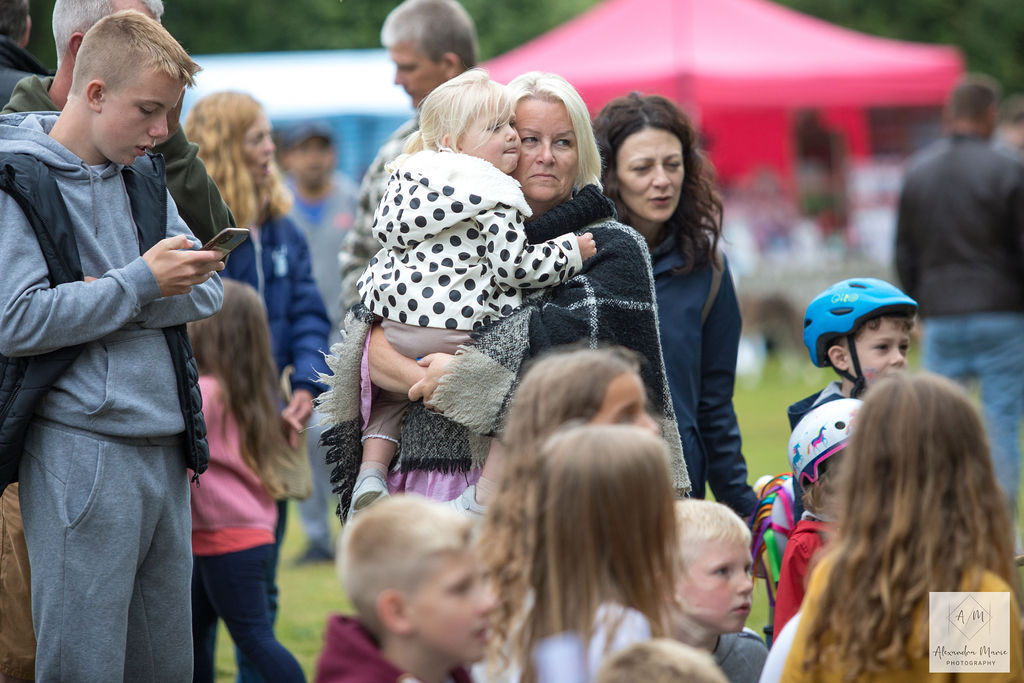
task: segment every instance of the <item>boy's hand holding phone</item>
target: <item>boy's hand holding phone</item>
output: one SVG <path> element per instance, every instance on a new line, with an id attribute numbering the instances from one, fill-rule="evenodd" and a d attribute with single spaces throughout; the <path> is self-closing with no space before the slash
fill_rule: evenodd
<path id="1" fill-rule="evenodd" d="M 143 254 L 143 258 L 153 273 L 160 287 L 162 296 L 171 296 L 190 292 L 193 285 L 201 284 L 210 278 L 211 274 L 224 269 L 220 253 L 193 249 L 192 243 L 186 235 L 179 235 L 159 241 Z"/>
<path id="2" fill-rule="evenodd" d="M 220 254 L 220 259 L 223 260 L 236 248 L 242 244 L 249 236 L 249 230 L 245 228 L 225 228 L 211 239 L 207 243 L 203 245 L 202 250 L 214 250 Z"/>

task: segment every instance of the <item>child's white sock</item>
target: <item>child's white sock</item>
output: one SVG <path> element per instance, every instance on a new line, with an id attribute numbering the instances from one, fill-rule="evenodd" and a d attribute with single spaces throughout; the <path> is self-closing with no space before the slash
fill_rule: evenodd
<path id="1" fill-rule="evenodd" d="M 383 479 L 386 479 L 387 471 L 387 467 L 380 463 L 371 461 L 361 463 L 357 477 L 357 480 L 370 476 L 376 475 Z"/>

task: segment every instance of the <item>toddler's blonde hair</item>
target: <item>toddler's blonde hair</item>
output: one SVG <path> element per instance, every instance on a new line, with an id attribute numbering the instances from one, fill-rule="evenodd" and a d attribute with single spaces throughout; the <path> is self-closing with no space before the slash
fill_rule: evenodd
<path id="1" fill-rule="evenodd" d="M 406 155 L 425 150 L 439 151 L 447 147 L 459 152 L 472 151 L 481 141 L 465 141 L 468 147 L 462 148 L 462 139 L 472 124 L 481 118 L 495 125 L 503 125 L 513 119 L 514 109 L 512 100 L 505 86 L 491 80 L 484 69 L 476 68 L 467 71 L 435 88 L 421 103 L 420 114 L 420 128 L 407 139 L 403 150 Z M 450 144 L 444 144 L 446 135 Z"/>

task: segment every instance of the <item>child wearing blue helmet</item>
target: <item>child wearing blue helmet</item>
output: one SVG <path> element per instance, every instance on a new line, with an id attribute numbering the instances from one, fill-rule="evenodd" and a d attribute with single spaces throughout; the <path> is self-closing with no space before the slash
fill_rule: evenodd
<path id="1" fill-rule="evenodd" d="M 787 410 L 791 431 L 812 409 L 829 401 L 844 398 L 859 398 L 864 390 L 876 377 L 905 369 L 907 351 L 918 307 L 917 302 L 895 286 L 883 280 L 874 278 L 852 278 L 835 283 L 815 297 L 808 306 L 805 313 L 803 339 L 813 364 L 818 367 L 832 367 L 840 377 L 821 390 L 789 406 Z M 793 480 L 794 498 L 794 521 L 800 521 L 804 511 L 802 501 L 803 491 L 798 476 Z"/>
<path id="2" fill-rule="evenodd" d="M 813 299 L 805 312 L 803 339 L 813 364 L 818 367 L 832 366 L 840 377 L 821 390 L 788 407 L 787 411 L 792 431 L 809 411 L 822 403 L 840 398 L 857 398 L 874 378 L 906 367 L 906 356 L 918 306 L 917 302 L 893 285 L 877 278 L 852 278 L 835 283 Z"/>

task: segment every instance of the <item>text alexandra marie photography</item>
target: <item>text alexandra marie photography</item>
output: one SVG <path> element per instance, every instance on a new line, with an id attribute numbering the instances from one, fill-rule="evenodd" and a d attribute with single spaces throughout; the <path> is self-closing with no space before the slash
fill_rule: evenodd
<path id="1" fill-rule="evenodd" d="M 993 673 L 1008 672 L 1010 664 L 1009 642 L 1011 630 L 1010 615 L 1010 594 L 1006 592 L 931 592 L 929 598 L 929 632 L 930 672 L 984 672 Z"/>

